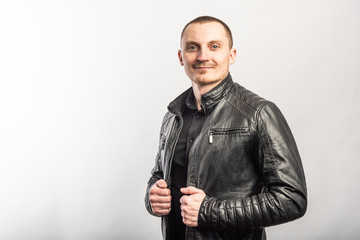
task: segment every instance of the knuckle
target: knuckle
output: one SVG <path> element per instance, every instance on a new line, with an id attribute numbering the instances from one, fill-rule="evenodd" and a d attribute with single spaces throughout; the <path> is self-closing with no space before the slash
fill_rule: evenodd
<path id="1" fill-rule="evenodd" d="M 155 185 L 151 188 L 150 193 L 151 194 L 156 194 L 157 192 L 157 187 Z"/>

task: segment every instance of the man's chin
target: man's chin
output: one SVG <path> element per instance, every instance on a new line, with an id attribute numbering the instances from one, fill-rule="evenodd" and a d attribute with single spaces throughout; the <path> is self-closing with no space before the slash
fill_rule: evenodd
<path id="1" fill-rule="evenodd" d="M 215 83 L 219 81 L 218 79 L 211 78 L 204 76 L 198 76 L 200 77 L 196 77 L 193 81 L 198 84 L 201 85 L 210 85 Z"/>

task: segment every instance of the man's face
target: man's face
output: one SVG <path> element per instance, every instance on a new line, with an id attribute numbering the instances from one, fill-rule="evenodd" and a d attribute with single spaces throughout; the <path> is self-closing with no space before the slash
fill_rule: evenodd
<path id="1" fill-rule="evenodd" d="M 201 85 L 208 85 L 216 83 L 222 80 L 227 76 L 229 69 L 229 65 L 235 63 L 236 49 L 230 49 L 229 42 L 225 28 L 219 22 L 207 22 L 205 23 L 198 23 L 190 24 L 185 30 L 181 42 L 181 50 L 179 50 L 178 54 L 181 65 L 184 66 L 186 74 L 195 83 Z"/>

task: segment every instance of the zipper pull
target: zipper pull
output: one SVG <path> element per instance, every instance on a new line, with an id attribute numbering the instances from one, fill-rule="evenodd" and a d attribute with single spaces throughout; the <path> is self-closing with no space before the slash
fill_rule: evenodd
<path id="1" fill-rule="evenodd" d="M 213 131 L 210 131 L 209 138 L 209 143 L 212 144 L 213 142 Z"/>

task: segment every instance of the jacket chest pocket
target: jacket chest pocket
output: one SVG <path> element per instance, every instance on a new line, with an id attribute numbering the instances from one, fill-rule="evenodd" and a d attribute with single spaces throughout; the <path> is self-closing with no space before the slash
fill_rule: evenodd
<path id="1" fill-rule="evenodd" d="M 222 191 L 222 189 L 228 189 L 225 191 L 230 191 L 229 186 L 234 190 L 231 191 L 237 192 L 249 185 L 249 180 L 254 178 L 251 176 L 256 176 L 256 168 L 253 160 L 256 137 L 255 132 L 251 131 L 249 127 L 231 127 L 227 128 L 212 128 L 207 130 L 207 135 L 208 139 L 202 142 L 202 148 L 198 151 L 196 156 L 199 161 L 199 186 L 203 187 L 210 192 L 215 193 Z"/>
<path id="2" fill-rule="evenodd" d="M 221 139 L 221 137 L 229 136 L 235 136 L 242 137 L 249 136 L 250 134 L 250 132 L 248 128 L 244 127 L 239 127 L 241 128 L 214 128 L 209 130 L 209 142 L 210 144 L 215 143 L 213 142 Z"/>

